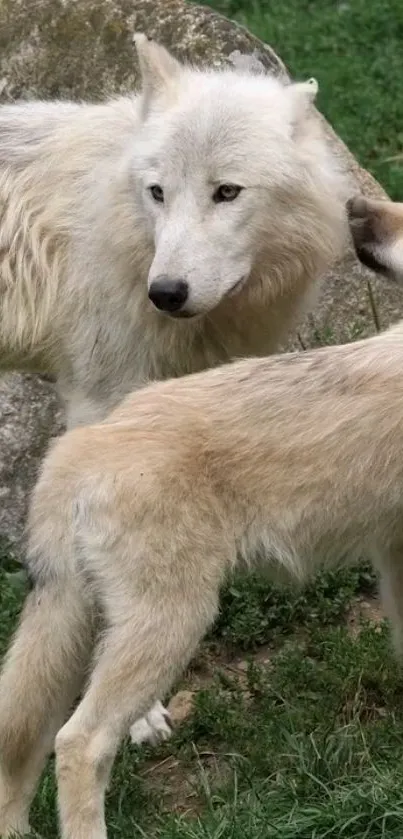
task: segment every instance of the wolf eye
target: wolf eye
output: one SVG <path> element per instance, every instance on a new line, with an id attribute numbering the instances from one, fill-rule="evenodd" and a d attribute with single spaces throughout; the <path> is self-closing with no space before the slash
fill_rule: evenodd
<path id="1" fill-rule="evenodd" d="M 223 184 L 218 187 L 213 196 L 214 203 L 229 202 L 235 200 L 241 191 L 243 187 L 237 185 L 229 184 Z"/>
<path id="2" fill-rule="evenodd" d="M 154 200 L 159 203 L 163 203 L 164 199 L 164 193 L 162 187 L 157 184 L 156 184 L 149 187 L 150 192 Z"/>

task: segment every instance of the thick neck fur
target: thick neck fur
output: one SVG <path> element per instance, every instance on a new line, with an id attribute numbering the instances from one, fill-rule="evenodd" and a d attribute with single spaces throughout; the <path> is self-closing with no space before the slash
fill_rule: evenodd
<path id="1" fill-rule="evenodd" d="M 211 312 L 189 321 L 173 321 L 155 310 L 147 297 L 147 277 L 154 255 L 153 236 L 136 179 L 131 169 L 132 149 L 141 122 L 137 98 L 125 97 L 103 105 L 75 105 L 68 103 L 38 103 L 0 109 L 0 191 L 4 206 L 0 236 L 2 307 L 0 330 L 3 365 L 39 366 L 73 380 L 82 379 L 82 388 L 93 387 L 87 380 L 89 365 L 95 374 L 94 389 L 102 388 L 102 379 L 115 378 L 117 384 L 109 400 L 112 406 L 127 390 L 153 378 L 184 375 L 244 355 L 271 353 L 286 336 L 299 313 L 308 303 L 320 277 L 342 252 L 346 238 L 343 179 L 335 169 L 315 122 L 304 125 L 296 152 L 296 167 L 300 173 L 280 200 L 290 202 L 278 225 L 271 217 L 269 234 L 263 216 L 256 230 L 256 256 L 249 278 L 238 294 L 225 297 Z"/>

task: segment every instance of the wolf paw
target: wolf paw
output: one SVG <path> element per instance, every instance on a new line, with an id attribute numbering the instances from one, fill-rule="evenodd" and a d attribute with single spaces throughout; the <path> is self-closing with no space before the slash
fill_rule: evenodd
<path id="1" fill-rule="evenodd" d="M 132 742 L 137 745 L 144 743 L 149 743 L 155 746 L 169 739 L 172 733 L 172 728 L 170 716 L 168 712 L 160 701 L 157 701 L 148 714 L 134 723 L 130 729 L 130 734 Z"/>

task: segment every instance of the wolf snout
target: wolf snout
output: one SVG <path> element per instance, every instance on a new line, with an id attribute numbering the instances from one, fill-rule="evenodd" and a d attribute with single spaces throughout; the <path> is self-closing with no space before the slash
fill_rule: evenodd
<path id="1" fill-rule="evenodd" d="M 347 211 L 349 220 L 353 221 L 361 219 L 365 219 L 368 215 L 370 210 L 370 205 L 368 200 L 364 196 L 360 195 L 356 195 L 347 200 L 346 207 Z"/>
<path id="2" fill-rule="evenodd" d="M 368 252 L 378 243 L 379 233 L 379 228 L 378 209 L 376 204 L 374 207 L 371 201 L 362 196 L 357 196 L 350 199 L 346 205 L 350 230 L 354 247 L 358 258 L 361 262 L 374 270 L 378 269 L 373 265 L 374 257 Z"/>
<path id="3" fill-rule="evenodd" d="M 346 205 L 353 244 L 357 257 L 361 263 L 375 272 L 392 280 L 401 282 L 403 259 L 403 204 L 382 199 L 376 200 L 358 196 L 349 200 Z"/>
<path id="4" fill-rule="evenodd" d="M 186 302 L 189 294 L 189 288 L 187 282 L 182 279 L 174 279 L 162 274 L 152 281 L 148 294 L 150 300 L 158 310 L 169 313 L 176 313 L 180 311 Z"/>

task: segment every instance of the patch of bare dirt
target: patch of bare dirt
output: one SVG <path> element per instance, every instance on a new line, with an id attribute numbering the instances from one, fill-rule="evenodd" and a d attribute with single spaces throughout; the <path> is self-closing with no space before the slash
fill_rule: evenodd
<path id="1" fill-rule="evenodd" d="M 162 760 L 148 760 L 141 774 L 146 787 L 154 797 L 157 796 L 165 812 L 172 812 L 178 814 L 195 816 L 201 812 L 203 804 L 200 792 L 198 779 L 187 762 L 181 760 L 171 755 Z"/>
<path id="2" fill-rule="evenodd" d="M 353 603 L 347 615 L 347 626 L 350 633 L 354 638 L 358 636 L 363 625 L 368 622 L 380 627 L 385 616 L 381 606 L 379 597 L 359 597 Z"/>

